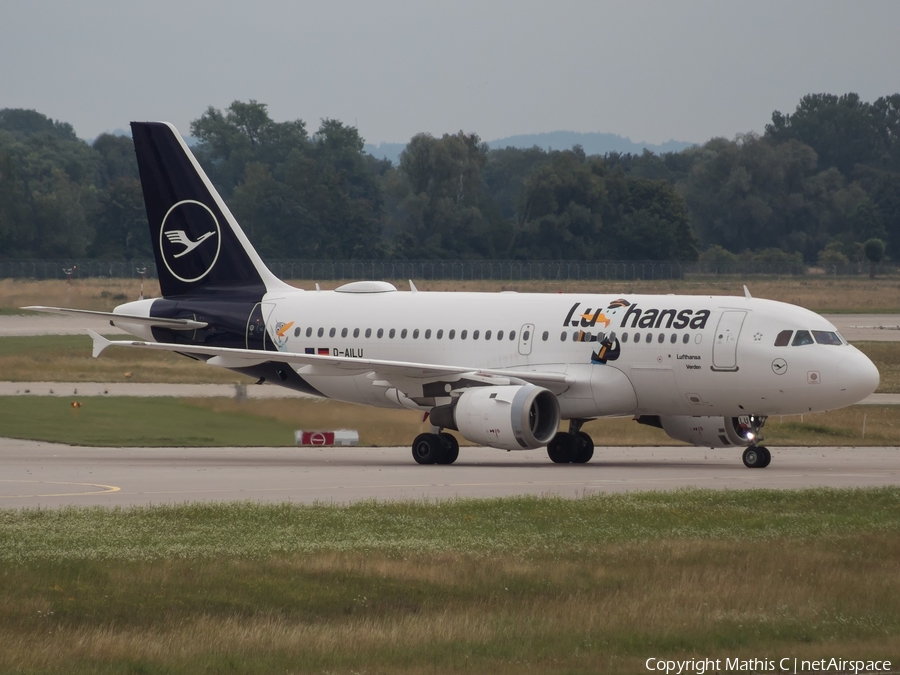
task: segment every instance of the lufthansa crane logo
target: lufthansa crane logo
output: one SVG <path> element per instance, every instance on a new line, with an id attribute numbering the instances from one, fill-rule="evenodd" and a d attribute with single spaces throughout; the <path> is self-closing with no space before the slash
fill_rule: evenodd
<path id="1" fill-rule="evenodd" d="M 217 261 L 221 248 L 221 229 L 213 211 L 203 203 L 193 200 L 182 200 L 171 207 L 164 216 L 160 230 L 160 239 L 159 243 L 162 259 L 170 273 L 182 282 L 190 283 L 198 281 L 208 275 Z"/>

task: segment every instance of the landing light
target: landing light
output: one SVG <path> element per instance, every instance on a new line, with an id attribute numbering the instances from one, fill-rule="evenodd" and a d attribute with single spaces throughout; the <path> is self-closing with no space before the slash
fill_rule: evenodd
<path id="1" fill-rule="evenodd" d="M 755 434 L 752 432 L 747 432 L 746 437 L 747 440 L 752 441 L 755 439 Z"/>

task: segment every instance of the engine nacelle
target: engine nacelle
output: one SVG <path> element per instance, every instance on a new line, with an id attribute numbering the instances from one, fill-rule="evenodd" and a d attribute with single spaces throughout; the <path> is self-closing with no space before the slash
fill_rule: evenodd
<path id="1" fill-rule="evenodd" d="M 557 432 L 560 420 L 559 404 L 554 394 L 546 389 L 533 385 L 472 387 L 463 392 L 453 408 L 453 420 L 457 429 L 463 437 L 472 442 L 508 450 L 532 449 L 543 446 L 550 442 Z M 437 424 L 441 416 L 432 412 L 432 421 Z"/>
<path id="2" fill-rule="evenodd" d="M 641 416 L 638 421 L 644 424 L 660 427 L 672 438 L 702 447 L 719 448 L 724 447 L 747 446 L 753 442 L 753 437 L 747 435 L 749 430 L 741 425 L 737 417 L 683 416 Z"/>

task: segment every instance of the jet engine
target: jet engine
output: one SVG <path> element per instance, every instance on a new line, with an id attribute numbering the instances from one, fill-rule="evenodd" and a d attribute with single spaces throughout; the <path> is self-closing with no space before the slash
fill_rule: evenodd
<path id="1" fill-rule="evenodd" d="M 531 384 L 519 385 L 474 387 L 465 390 L 453 404 L 432 409 L 430 421 L 437 426 L 458 430 L 463 437 L 472 442 L 508 450 L 534 449 L 546 445 L 557 433 L 560 420 L 559 404 L 554 394 L 546 389 Z"/>
<path id="2" fill-rule="evenodd" d="M 755 439 L 752 429 L 761 425 L 758 418 L 719 417 L 701 416 L 642 416 L 636 418 L 639 423 L 661 428 L 672 438 L 698 446 L 714 448 L 744 446 L 754 443 Z"/>

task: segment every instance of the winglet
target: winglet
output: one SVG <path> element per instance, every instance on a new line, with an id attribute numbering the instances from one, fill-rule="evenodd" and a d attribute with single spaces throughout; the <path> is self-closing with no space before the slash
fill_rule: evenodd
<path id="1" fill-rule="evenodd" d="M 743 287 L 745 298 L 752 298 L 752 296 L 747 286 L 748 285 L 743 285 Z"/>
<path id="2" fill-rule="evenodd" d="M 418 290 L 414 283 L 412 279 L 410 279 L 409 282 L 410 292 L 414 293 L 418 292 Z"/>
<path id="3" fill-rule="evenodd" d="M 89 329 L 87 329 L 88 334 L 92 337 L 93 343 L 92 357 L 97 358 L 112 342 L 95 332 Z"/>

